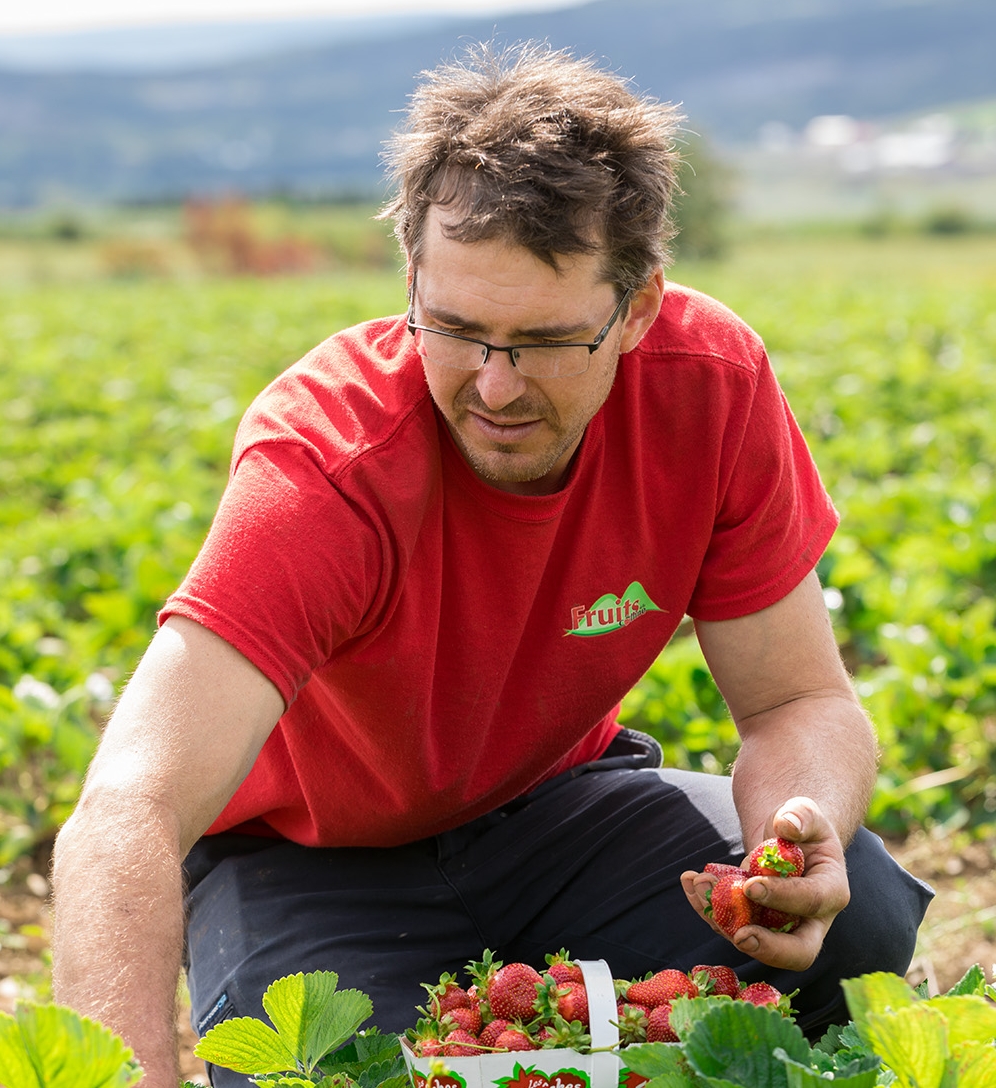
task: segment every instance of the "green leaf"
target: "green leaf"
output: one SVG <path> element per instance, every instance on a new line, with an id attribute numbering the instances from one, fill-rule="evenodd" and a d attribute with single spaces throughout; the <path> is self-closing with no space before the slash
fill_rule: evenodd
<path id="1" fill-rule="evenodd" d="M 904 1088 L 942 1088 L 949 1051 L 947 1021 L 941 1013 L 922 1003 L 914 1007 L 901 1008 L 894 1012 L 877 1013 L 872 1011 L 866 1016 L 862 1030 L 871 1046 L 881 1057 L 884 1064 L 896 1074 L 898 1083 Z"/>
<path id="2" fill-rule="evenodd" d="M 330 1082 L 331 1078 L 324 1078 L 317 1083 L 313 1079 L 302 1074 L 282 1073 L 249 1078 L 252 1082 L 261 1088 L 320 1088 Z"/>
<path id="3" fill-rule="evenodd" d="M 12 1015 L 0 1012 L 0 1070 L 3 1070 L 4 1082 L 8 1088 L 41 1088 L 38 1078 L 28 1058 L 18 1023 Z"/>
<path id="4" fill-rule="evenodd" d="M 786 1066 L 787 1082 L 788 1088 L 824 1088 L 828 1079 L 819 1070 L 791 1059 L 781 1047 L 776 1047 L 772 1054 Z M 862 1063 L 849 1063 L 852 1065 L 865 1064 L 867 1068 L 853 1068 L 834 1072 L 833 1081 L 835 1088 L 875 1088 L 880 1064 L 877 1058 L 871 1058 Z"/>
<path id="5" fill-rule="evenodd" d="M 957 1084 L 966 1088 L 996 1088 L 996 1049 L 991 1045 L 978 1042 L 953 1047 L 957 1071 Z"/>
<path id="6" fill-rule="evenodd" d="M 681 1067 L 677 1068 L 672 1072 L 660 1075 L 641 1085 L 641 1088 L 696 1088 L 703 1083 L 687 1066 L 687 1062 L 682 1062 Z"/>
<path id="7" fill-rule="evenodd" d="M 885 972 L 878 972 L 840 981 L 844 991 L 849 1011 L 857 1029 L 862 1034 L 863 1021 L 869 1012 L 883 1012 L 889 1009 L 899 1009 L 913 1004 L 916 999 L 911 989 L 905 981 L 897 975 Z"/>
<path id="8" fill-rule="evenodd" d="M 831 1025 L 819 1042 L 815 1044 L 815 1048 L 831 1054 L 841 1050 L 848 1050 L 858 1047 L 865 1046 L 852 1021 L 845 1025 Z"/>
<path id="9" fill-rule="evenodd" d="M 925 1006 L 936 1010 L 942 1014 L 947 1021 L 949 1045 L 953 1048 L 962 1043 L 982 1042 L 989 1043 L 996 1039 L 996 1008 L 983 997 L 972 994 L 963 994 L 955 995 L 951 993 L 922 1002 Z"/>
<path id="10" fill-rule="evenodd" d="M 132 1050 L 108 1028 L 63 1006 L 18 1002 L 13 1017 L 4 1016 L 0 1023 L 0 1063 L 7 1088 L 128 1088 L 141 1078 L 142 1072 L 134 1061 Z"/>
<path id="11" fill-rule="evenodd" d="M 687 1088 L 700 1083 L 688 1066 L 681 1049 L 677 1044 L 655 1042 L 628 1046 L 620 1057 L 625 1067 L 650 1079 L 640 1088 Z"/>
<path id="12" fill-rule="evenodd" d="M 787 1074 L 785 1066 L 772 1052 L 780 1047 L 788 1057 L 803 1064 L 810 1062 L 810 1049 L 800 1028 L 776 1010 L 741 1002 L 719 1003 L 697 1022 L 684 1042 L 684 1050 L 691 1067 L 712 1085 L 721 1086 L 733 1085 L 739 1088 L 787 1088 Z"/>
<path id="13" fill-rule="evenodd" d="M 194 1054 L 205 1061 L 248 1075 L 290 1071 L 296 1068 L 295 1057 L 275 1031 L 261 1021 L 250 1017 L 239 1017 L 223 1021 L 208 1031 L 195 1046 Z"/>
<path id="14" fill-rule="evenodd" d="M 338 975 L 332 970 L 287 976 L 272 983 L 263 996 L 263 1006 L 284 1042 L 307 1072 L 311 1072 L 322 1057 L 344 1043 L 372 1013 L 372 1004 L 368 996 L 357 990 L 337 991 Z"/>
<path id="15" fill-rule="evenodd" d="M 984 996 L 986 983 L 985 975 L 980 965 L 977 963 L 968 969 L 961 979 L 951 988 L 947 991 L 947 995 L 973 995 Z"/>

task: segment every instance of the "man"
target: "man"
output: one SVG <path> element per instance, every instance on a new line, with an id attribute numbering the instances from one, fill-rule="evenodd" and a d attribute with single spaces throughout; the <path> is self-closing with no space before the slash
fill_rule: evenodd
<path id="1" fill-rule="evenodd" d="M 811 1034 L 846 1016 L 837 980 L 870 969 L 905 971 L 929 892 L 892 863 L 876 838 L 859 829 L 875 776 L 875 740 L 840 662 L 814 569 L 837 518 L 755 335 L 719 304 L 664 281 L 669 202 L 675 187 L 675 110 L 636 97 L 615 77 L 542 47 L 496 55 L 486 47 L 427 76 L 390 151 L 398 192 L 390 208 L 407 260 L 408 316 L 373 321 L 333 337 L 275 381 L 248 411 L 237 437 L 229 486 L 197 562 L 161 614 L 161 627 L 120 701 L 56 851 L 56 996 L 107 1022 L 135 1046 L 150 1088 L 175 1086 L 174 999 L 185 934 L 194 1023 L 201 1032 L 230 1015 L 259 1015 L 262 989 L 278 975 L 326 967 L 373 997 L 375 1022 L 387 1031 L 411 1025 L 426 982 L 492 948 L 502 958 L 534 961 L 564 945 L 578 958 L 605 958 L 617 977 L 720 961 L 798 994 L 800 1021 Z M 662 770 L 654 742 L 615 725 L 618 701 L 642 676 L 687 612 L 744 741 L 732 779 Z M 729 942 L 703 918 L 706 861 L 734 862 L 772 832 L 802 843 L 807 869 L 801 880 L 754 879 L 751 895 L 805 919 L 792 934 L 745 926 Z M 215 1069 L 215 1085 L 246 1084 L 245 1078 Z"/>

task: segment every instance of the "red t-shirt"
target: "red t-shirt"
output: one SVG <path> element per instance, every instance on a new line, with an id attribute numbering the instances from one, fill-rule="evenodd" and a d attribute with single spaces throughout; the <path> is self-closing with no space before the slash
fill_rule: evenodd
<path id="1" fill-rule="evenodd" d="M 236 438 L 230 481 L 205 544 L 188 575 L 160 614 L 189 616 L 231 643 L 277 685 L 288 707 L 244 782 L 212 828 L 277 835 L 308 845 L 394 845 L 452 828 L 515 798 L 553 774 L 598 756 L 615 734 L 618 703 L 652 664 L 685 614 L 716 621 L 757 611 L 780 600 L 814 567 L 836 525 L 836 515 L 756 335 L 723 306 L 701 295 L 670 284 L 660 316 L 637 350 L 622 356 L 613 390 L 587 429 L 563 490 L 548 496 L 514 496 L 482 482 L 464 461 L 430 398 L 418 356 L 401 318 L 378 319 L 333 336 L 274 381 L 249 408 Z"/>

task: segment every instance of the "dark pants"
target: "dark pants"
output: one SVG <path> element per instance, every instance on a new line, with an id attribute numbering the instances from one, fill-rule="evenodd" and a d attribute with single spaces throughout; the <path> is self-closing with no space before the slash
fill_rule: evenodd
<path id="1" fill-rule="evenodd" d="M 263 1017 L 261 994 L 274 979 L 300 971 L 335 970 L 343 987 L 360 988 L 374 1001 L 372 1023 L 389 1032 L 412 1026 L 427 995 L 420 982 L 435 983 L 443 970 L 458 974 L 487 947 L 505 962 L 522 961 L 542 968 L 545 954 L 566 947 L 575 958 L 606 960 L 615 978 L 632 978 L 667 966 L 687 970 L 696 964 L 730 964 L 746 982 L 765 979 L 785 992 L 800 991 L 793 999 L 800 1025 L 811 1037 L 848 1018 L 838 980 L 876 970 L 905 973 L 914 952 L 915 936 L 933 892 L 894 863 L 877 837 L 862 829 L 846 853 L 852 901 L 835 920 L 815 965 L 801 973 L 778 971 L 745 957 L 701 920 L 686 902 L 678 876 L 711 861 L 739 863 L 744 852 L 728 778 L 659 768 L 659 749 L 651 739 L 625 730 L 600 760 L 559 776 L 523 798 L 453 831 L 397 848 L 309 848 L 279 841 L 224 834 L 202 839 L 188 857 L 188 974 L 194 1027 L 200 1035 L 218 1021 L 237 1015 Z M 220 1088 L 248 1085 L 247 1077 L 213 1068 L 212 1083 Z"/>

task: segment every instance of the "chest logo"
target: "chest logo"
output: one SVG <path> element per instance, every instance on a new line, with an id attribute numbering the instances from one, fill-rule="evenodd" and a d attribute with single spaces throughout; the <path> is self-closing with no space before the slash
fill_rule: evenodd
<path id="1" fill-rule="evenodd" d="M 607 592 L 590 606 L 576 605 L 571 610 L 571 625 L 564 634 L 586 637 L 605 634 L 623 628 L 641 616 L 653 611 L 663 611 L 653 602 L 640 582 L 634 580 L 620 597 Z"/>

